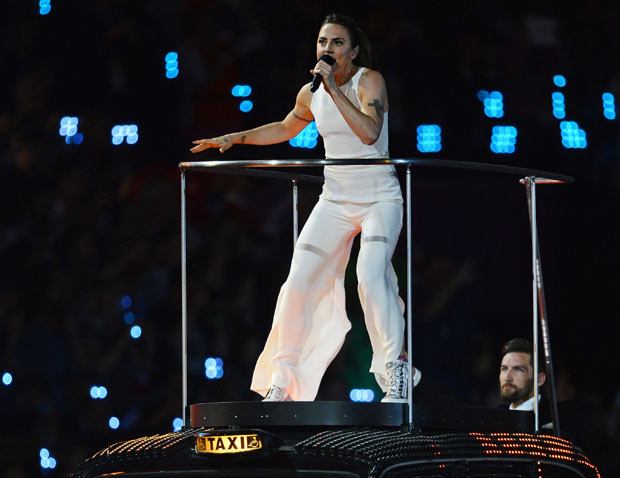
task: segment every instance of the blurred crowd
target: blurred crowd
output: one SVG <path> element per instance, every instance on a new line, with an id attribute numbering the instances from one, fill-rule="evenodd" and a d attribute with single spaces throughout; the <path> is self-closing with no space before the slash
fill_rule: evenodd
<path id="1" fill-rule="evenodd" d="M 0 136 L 0 374 L 11 373 L 12 383 L 0 386 L 0 474 L 6 477 L 65 476 L 81 461 L 111 443 L 136 436 L 169 432 L 182 412 L 181 375 L 180 161 L 218 157 L 210 152 L 199 158 L 189 156 L 190 140 L 281 118 L 288 112 L 313 63 L 315 30 L 332 5 L 325 1 L 246 2 L 230 0 L 52 2 L 52 12 L 42 17 L 34 1 L 8 0 L 1 24 Z M 423 121 L 445 123 L 453 136 L 446 138 L 446 159 L 477 161 L 488 144 L 488 122 L 466 118 L 480 110 L 474 91 L 499 84 L 513 95 L 511 119 L 531 121 L 531 131 L 556 131 L 549 118 L 548 88 L 538 91 L 560 67 L 578 83 L 619 93 L 617 25 L 620 7 L 603 8 L 603 2 L 584 2 L 580 11 L 504 2 L 472 2 L 447 17 L 439 2 L 347 2 L 344 10 L 366 27 L 388 82 L 392 156 L 413 157 L 410 126 Z M 284 181 L 195 172 L 188 177 L 188 223 L 189 403 L 259 399 L 247 389 L 254 365 L 266 337 L 279 288 L 286 276 L 292 247 L 290 186 Z M 424 190 L 434 213 L 421 214 L 414 237 L 414 356 L 418 366 L 472 406 L 496 406 L 499 346 L 510 337 L 529 334 L 527 220 L 521 219 L 524 242 L 514 248 L 526 255 L 505 268 L 523 273 L 522 294 L 487 257 L 502 258 L 513 245 L 511 222 L 496 218 L 505 233 L 497 235 L 496 250 L 482 250 L 477 234 L 490 235 L 494 226 L 479 219 L 481 230 L 465 233 L 444 216 L 467 188 L 432 178 Z M 620 438 L 620 385 L 617 372 L 604 369 L 613 362 L 615 350 L 604 336 L 616 313 L 605 312 L 618 301 L 611 291 L 620 259 L 614 246 L 618 228 L 608 223 L 617 211 L 620 186 L 617 121 L 592 134 L 593 148 L 560 164 L 558 148 L 523 139 L 527 165 L 574 175 L 579 179 L 572 193 L 563 192 L 543 218 L 560 225 L 559 237 L 576 226 L 579 243 L 543 244 L 543 257 L 562 274 L 576 273 L 573 282 L 550 281 L 549 312 L 559 325 L 551 330 L 558 352 L 558 387 L 565 398 L 578 397 L 603 417 L 596 424 L 604 436 Z M 357 299 L 353 261 L 347 272 L 347 299 L 353 327 L 345 347 L 326 375 L 318 399 L 347 400 L 350 388 L 377 388 L 367 370 L 370 352 Z M 230 157 L 320 157 L 322 152 L 279 146 L 233 149 Z M 140 140 L 135 146 L 110 144 L 112 124 L 139 123 Z M 66 115 L 78 116 L 83 144 L 68 144 L 58 135 L 59 119 Z M 252 84 L 254 109 L 245 116 L 229 93 L 235 83 Z M 181 73 L 176 81 L 163 76 L 165 52 L 178 51 Z M 224 377 L 207 381 L 203 360 L 210 356 L 224 359 Z M 483 191 L 471 200 L 472 207 L 504 195 L 482 180 L 471 184 Z M 300 218 L 309 211 L 320 191 L 317 185 L 302 185 Z M 394 258 L 403 294 L 406 281 L 405 250 L 401 243 Z M 47 448 L 59 464 L 52 471 L 40 467 L 39 449 Z M 572 98 L 588 115 L 601 106 L 589 99 Z M 108 397 L 94 400 L 89 392 L 92 385 L 107 387 Z M 132 326 L 140 325 L 142 335 L 134 340 L 129 333 Z M 108 427 L 110 416 L 119 417 L 119 429 Z"/>

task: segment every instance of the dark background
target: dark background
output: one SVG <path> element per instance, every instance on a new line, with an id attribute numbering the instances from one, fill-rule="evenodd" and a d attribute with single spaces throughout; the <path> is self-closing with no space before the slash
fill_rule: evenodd
<path id="1" fill-rule="evenodd" d="M 601 96 L 606 90 L 618 97 L 620 5 L 613 2 L 453 2 L 199 1 L 52 1 L 51 14 L 39 16 L 37 2 L 4 1 L 1 15 L 0 123 L 0 373 L 11 372 L 13 383 L 0 386 L 1 427 L 0 471 L 6 477 L 64 476 L 78 463 L 109 444 L 123 439 L 172 431 L 172 419 L 181 416 L 180 193 L 178 162 L 222 158 L 215 150 L 191 156 L 191 141 L 284 118 L 315 62 L 315 39 L 322 18 L 332 10 L 351 14 L 368 33 L 387 83 L 390 102 L 390 149 L 392 157 L 423 157 L 527 167 L 574 176 L 574 184 L 537 187 L 540 245 L 558 389 L 562 399 L 579 397 L 586 411 L 596 410 L 602 419 L 592 424 L 597 433 L 618 436 L 617 312 L 618 308 L 618 221 L 620 186 L 618 121 L 603 118 Z M 497 378 L 501 343 L 515 336 L 531 337 L 531 254 L 525 190 L 514 176 L 433 168 L 414 169 L 414 363 L 426 374 L 473 407 L 498 405 Z M 190 172 L 188 186 L 189 402 L 259 399 L 248 388 L 253 366 L 268 332 L 279 287 L 286 278 L 292 247 L 290 185 L 283 181 Z M 368 370 L 370 351 L 356 292 L 354 253 L 347 275 L 347 298 L 353 329 L 323 382 L 318 399 L 347 400 L 350 388 L 377 388 Z M 551 106 L 554 74 L 564 74 L 567 116 L 587 132 L 588 146 L 584 150 L 564 149 Z M 284 144 L 265 147 L 235 146 L 223 158 L 321 158 L 322 146 L 306 151 Z M 415 127 L 431 122 L 442 126 L 442 152 L 424 155 L 416 150 Z M 508 124 L 518 128 L 516 154 L 498 155 L 489 150 L 491 127 Z M 488 119 L 476 94 L 481 89 L 503 92 L 505 117 Z M 112 125 L 137 123 L 140 137 L 137 145 L 111 145 Z M 60 117 L 77 116 L 84 143 L 69 146 L 58 133 Z M 251 84 L 254 109 L 243 114 L 230 91 L 234 84 Z M 302 223 L 321 190 L 317 185 L 302 185 L 300 215 Z M 204 359 L 210 356 L 224 359 L 224 377 L 210 382 L 204 375 Z M 164 55 L 169 51 L 179 52 L 180 75 L 172 80 L 164 78 Z M 404 234 L 393 261 L 404 293 L 406 275 Z M 134 341 L 122 317 L 132 311 L 144 333 Z M 40 468 L 39 449 L 45 446 L 59 464 L 52 471 Z M 92 400 L 90 386 L 106 385 L 107 399 Z M 110 415 L 120 419 L 117 431 L 107 427 Z M 133 298 L 129 309 L 120 304 L 124 296 Z"/>

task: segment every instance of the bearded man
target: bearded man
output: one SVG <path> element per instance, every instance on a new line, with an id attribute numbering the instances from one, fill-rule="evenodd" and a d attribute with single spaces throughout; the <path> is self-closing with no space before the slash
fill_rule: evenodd
<path id="1" fill-rule="evenodd" d="M 505 343 L 502 349 L 502 358 L 499 377 L 501 400 L 509 405 L 509 409 L 530 411 L 534 410 L 534 379 L 533 346 L 527 339 L 515 338 Z M 541 362 L 539 362 L 538 379 L 538 384 L 539 390 L 545 382 L 546 378 L 545 372 L 541 370 Z M 538 395 L 540 401 L 540 391 Z"/>

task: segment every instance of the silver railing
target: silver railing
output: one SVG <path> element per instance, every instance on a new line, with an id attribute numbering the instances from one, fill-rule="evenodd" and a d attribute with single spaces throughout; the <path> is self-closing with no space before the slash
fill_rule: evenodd
<path id="1" fill-rule="evenodd" d="M 288 173 L 289 168 L 348 165 L 368 165 L 373 164 L 406 166 L 406 185 L 405 189 L 407 250 L 407 294 L 406 309 L 408 362 L 409 370 L 413 370 L 412 357 L 412 262 L 411 167 L 430 167 L 449 168 L 506 174 L 520 177 L 519 183 L 525 184 L 531 233 L 532 253 L 532 291 L 533 311 L 532 316 L 534 376 L 534 433 L 539 432 L 538 373 L 538 327 L 540 322 L 543 339 L 543 349 L 550 392 L 551 411 L 554 435 L 560 435 L 556 393 L 553 375 L 549 330 L 546 312 L 536 217 L 536 185 L 569 183 L 573 181 L 572 177 L 544 171 L 501 165 L 437 159 L 426 159 L 404 158 L 400 159 L 285 159 L 259 160 L 237 160 L 182 162 L 178 164 L 181 174 L 181 218 L 182 304 L 182 380 L 183 422 L 187 428 L 186 414 L 188 405 L 187 390 L 187 261 L 186 238 L 186 172 L 194 171 L 243 175 L 284 179 L 292 181 L 293 189 L 293 242 L 296 243 L 298 232 L 298 182 L 323 183 L 323 178 L 312 175 Z M 408 426 L 413 428 L 413 385 L 412 374 L 409 374 L 408 387 Z M 270 170 L 270 168 L 286 168 L 287 172 Z"/>

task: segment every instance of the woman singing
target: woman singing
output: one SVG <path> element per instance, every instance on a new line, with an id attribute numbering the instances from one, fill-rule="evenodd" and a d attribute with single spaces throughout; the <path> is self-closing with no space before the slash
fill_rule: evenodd
<path id="1" fill-rule="evenodd" d="M 357 264 L 358 290 L 373 351 L 371 371 L 386 394 L 382 402 L 407 402 L 408 363 L 403 355 L 404 322 L 403 315 L 404 304 L 398 295 L 398 286 L 391 259 L 402 226 L 403 202 L 399 183 L 393 165 L 348 165 L 343 166 L 325 166 L 323 190 L 297 241 L 288 278 L 280 290 L 271 331 L 255 368 L 251 388 L 265 397 L 265 401 L 314 400 L 326 369 L 340 349 L 350 326 L 345 310 L 344 275 L 354 237 L 361 233 L 360 249 Z M 310 82 L 301 88 L 292 111 L 281 121 L 215 138 L 194 141 L 193 153 L 216 147 L 223 153 L 234 144 L 274 144 L 294 138 L 313 119 L 324 141 L 326 157 L 330 159 L 388 158 L 388 100 L 385 82 L 381 74 L 373 69 L 369 44 L 365 35 L 351 18 L 341 15 L 331 14 L 325 18 L 319 31 L 316 48 L 317 63 L 311 74 L 321 74 L 322 82 L 313 94 Z M 323 54 L 329 55 L 335 62 L 319 60 Z"/>

